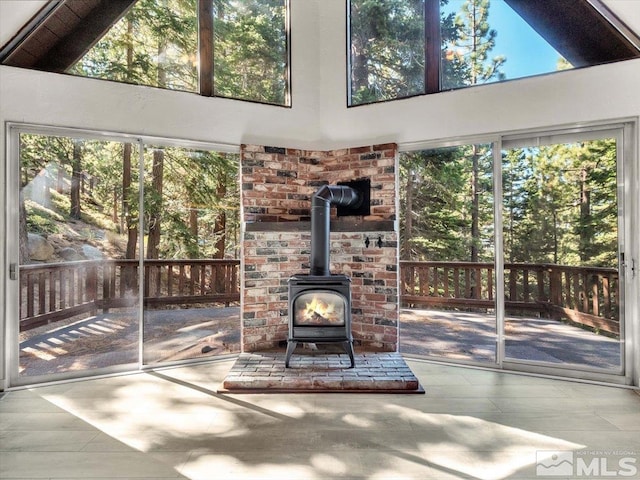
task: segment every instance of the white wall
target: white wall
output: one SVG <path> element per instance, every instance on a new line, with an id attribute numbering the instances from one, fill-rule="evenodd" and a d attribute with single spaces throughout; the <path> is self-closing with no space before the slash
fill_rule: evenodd
<path id="1" fill-rule="evenodd" d="M 112 131 L 122 133 L 157 136 L 232 144 L 250 143 L 324 150 L 377 143 L 396 142 L 401 144 L 471 135 L 501 133 L 524 129 L 640 116 L 640 60 L 636 60 L 421 97 L 374 105 L 346 109 L 346 12 L 344 0 L 294 0 L 292 7 L 292 109 L 214 98 L 205 98 L 191 94 L 0 66 L 0 120 L 2 124 L 0 162 L 6 166 L 4 123 L 8 121 Z M 5 211 L 5 169 L 0 171 L 0 208 Z M 0 261 L 0 270 L 7 272 L 4 255 Z M 4 292 L 5 275 L 0 277 L 0 290 Z"/>
<path id="2" fill-rule="evenodd" d="M 640 60 L 625 62 L 516 80 L 416 98 L 345 109 L 343 98 L 323 99 L 320 122 L 323 129 L 323 143 L 328 148 L 335 148 L 344 144 L 367 143 L 372 140 L 393 141 L 400 143 L 464 136 L 507 132 L 538 127 L 597 121 L 617 118 L 639 116 L 640 109 Z"/>
<path id="3" fill-rule="evenodd" d="M 296 2 L 292 10 L 292 30 L 293 100 L 291 108 L 279 107 L 215 98 L 205 98 L 196 94 L 158 89 L 8 67 L 0 67 L 0 120 L 106 130 L 115 132 L 237 144 L 244 143 L 268 144 L 276 139 L 282 144 L 312 147 L 319 143 L 321 131 L 317 123 L 318 99 L 317 86 L 320 66 L 318 60 L 316 10 L 316 2 Z"/>

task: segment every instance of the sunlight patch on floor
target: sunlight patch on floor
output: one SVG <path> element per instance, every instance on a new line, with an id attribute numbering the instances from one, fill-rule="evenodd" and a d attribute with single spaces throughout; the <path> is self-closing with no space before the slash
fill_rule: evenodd
<path id="1" fill-rule="evenodd" d="M 415 409 L 393 405 L 386 405 L 387 410 L 413 422 L 419 428 L 440 430 L 437 442 L 418 442 L 419 456 L 429 463 L 449 471 L 455 471 L 481 479 L 503 479 L 535 464 L 535 453 L 542 450 L 551 451 L 564 451 L 586 448 L 583 445 L 522 429 L 504 425 L 474 416 L 427 413 Z"/>

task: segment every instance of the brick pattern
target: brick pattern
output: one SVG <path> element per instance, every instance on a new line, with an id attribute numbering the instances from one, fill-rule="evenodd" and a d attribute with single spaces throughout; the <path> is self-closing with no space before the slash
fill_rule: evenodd
<path id="1" fill-rule="evenodd" d="M 288 337 L 288 299 L 287 280 L 291 275 L 309 272 L 310 236 L 308 224 L 300 228 L 301 223 L 310 220 L 311 195 L 322 185 L 363 178 L 371 178 L 371 216 L 355 217 L 358 232 L 345 227 L 331 233 L 331 272 L 348 274 L 352 279 L 352 330 L 356 344 L 373 350 L 396 351 L 398 342 L 398 240 L 396 231 L 367 230 L 367 221 L 371 226 L 377 221 L 395 221 L 396 215 L 395 163 L 397 150 L 395 143 L 325 152 L 321 152 L 248 145 L 242 146 L 242 199 L 244 222 L 261 223 L 266 228 L 244 232 L 243 240 L 242 345 L 244 353 L 274 348 Z M 332 210 L 332 221 L 355 226 L 354 217 L 335 217 L 336 208 Z M 279 229 L 269 229 L 275 224 L 281 225 Z"/>
<path id="2" fill-rule="evenodd" d="M 259 353 L 244 353 L 240 355 L 222 383 L 220 391 L 225 392 L 259 391 L 263 390 L 271 392 L 350 392 L 366 391 L 367 392 L 424 393 L 416 377 L 399 354 L 394 352 L 356 354 L 356 368 L 349 368 L 350 360 L 346 354 L 293 355 L 289 369 L 284 367 L 284 353 L 262 352 Z"/>

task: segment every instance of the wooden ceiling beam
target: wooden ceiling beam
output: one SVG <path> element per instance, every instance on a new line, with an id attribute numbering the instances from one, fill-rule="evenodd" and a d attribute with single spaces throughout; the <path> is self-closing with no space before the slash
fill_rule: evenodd
<path id="1" fill-rule="evenodd" d="M 84 2 L 84 8 L 76 1 L 68 2 L 71 12 L 67 15 L 84 15 L 71 32 L 54 44 L 50 50 L 35 63 L 34 68 L 54 72 L 64 72 L 82 58 L 87 51 L 121 18 L 125 15 L 128 10 L 135 4 L 137 0 L 98 0 L 97 5 L 91 6 L 89 1 Z"/>
<path id="2" fill-rule="evenodd" d="M 124 16 L 137 0 L 61 0 L 46 6 L 47 11 L 45 16 L 32 24 L 29 29 L 19 32 L 19 38 L 9 43 L 16 44 L 4 49 L 0 61 L 6 65 L 56 72 L 64 72 L 78 61 L 118 20 Z"/>
<path id="3" fill-rule="evenodd" d="M 613 25 L 606 19 L 586 0 L 505 0 L 507 4 L 523 18 L 526 22 L 575 67 L 580 67 L 640 57 L 640 51 Z"/>

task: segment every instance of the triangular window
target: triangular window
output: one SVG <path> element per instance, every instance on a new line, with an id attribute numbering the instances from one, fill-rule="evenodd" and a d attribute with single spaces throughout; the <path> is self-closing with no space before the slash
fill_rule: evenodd
<path id="1" fill-rule="evenodd" d="M 399 0 L 384 2 L 365 0 L 349 0 L 349 34 L 350 86 L 349 105 L 358 105 L 548 73 L 571 68 L 581 67 L 640 57 L 640 39 L 596 0 L 471 0 Z"/>
<path id="2" fill-rule="evenodd" d="M 289 83 L 289 0 L 118 0 L 77 2 L 73 0 L 50 2 L 17 36 L 0 50 L 0 60 L 3 64 L 177 90 L 196 92 L 208 96 L 217 96 L 285 106 L 290 106 Z"/>
<path id="3" fill-rule="evenodd" d="M 120 20 L 76 63 L 66 72 L 78 75 L 163 88 L 190 91 L 198 91 L 198 24 L 196 6 L 196 0 L 138 0 L 125 16 Z"/>

